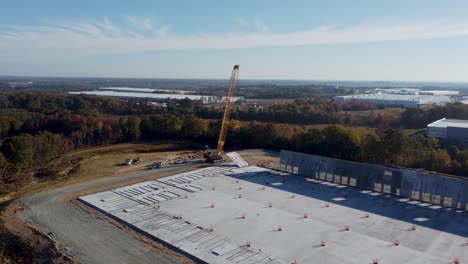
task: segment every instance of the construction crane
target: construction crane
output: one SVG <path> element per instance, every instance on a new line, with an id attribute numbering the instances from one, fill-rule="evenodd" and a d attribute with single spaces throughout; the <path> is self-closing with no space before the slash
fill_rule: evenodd
<path id="1" fill-rule="evenodd" d="M 232 101 L 239 72 L 239 65 L 234 65 L 231 76 L 230 81 L 228 96 L 227 96 L 221 128 L 217 144 L 217 148 L 216 151 L 211 153 L 209 160 L 213 162 L 220 161 L 222 158 L 223 150 L 226 138 L 229 120 L 232 108 Z"/>

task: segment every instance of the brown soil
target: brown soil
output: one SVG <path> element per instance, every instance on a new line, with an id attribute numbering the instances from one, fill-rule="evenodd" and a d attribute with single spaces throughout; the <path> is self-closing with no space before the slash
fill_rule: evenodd
<path id="1" fill-rule="evenodd" d="M 17 202 L 13 202 L 5 207 L 0 217 L 0 263 L 49 263 L 74 264 L 78 262 L 69 255 L 63 252 L 60 247 L 49 235 L 35 227 L 23 221 L 21 217 L 21 210 L 17 210 L 22 206 Z"/>

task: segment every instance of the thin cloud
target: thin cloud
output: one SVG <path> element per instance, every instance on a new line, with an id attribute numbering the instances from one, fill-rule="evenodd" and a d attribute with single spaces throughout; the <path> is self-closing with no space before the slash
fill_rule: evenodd
<path id="1" fill-rule="evenodd" d="M 125 20 L 131 24 L 135 26 L 138 26 L 139 23 L 138 22 L 137 18 L 136 18 L 132 16 L 124 16 Z"/>
<path id="2" fill-rule="evenodd" d="M 169 27 L 167 26 L 163 26 L 159 28 L 156 31 L 159 37 L 163 38 L 167 38 L 169 30 Z"/>
<path id="3" fill-rule="evenodd" d="M 249 23 L 246 22 L 243 18 L 239 17 L 233 17 L 233 18 L 237 23 L 243 27 L 248 27 L 250 26 Z"/>
<path id="4" fill-rule="evenodd" d="M 262 20 L 261 20 L 257 18 L 255 18 L 253 23 L 256 29 L 259 33 L 266 33 L 270 30 L 269 29 Z"/>
<path id="5" fill-rule="evenodd" d="M 0 31 L 0 56 L 21 56 L 23 51 L 27 50 L 29 54 L 43 56 L 52 54 L 58 56 L 82 55 L 144 51 L 168 50 L 215 49 L 229 49 L 261 47 L 318 45 L 344 43 L 361 43 L 387 41 L 416 40 L 468 36 L 468 22 L 442 22 L 387 24 L 365 24 L 340 27 L 334 26 L 321 26 L 302 31 L 276 33 L 270 30 L 259 20 L 254 22 L 257 32 L 241 33 L 207 34 L 177 35 L 169 31 L 167 26 L 156 26 L 152 24 L 150 19 L 137 19 L 133 17 L 125 17 L 126 23 L 115 24 L 106 17 L 101 21 L 74 21 L 57 25 L 26 27 L 16 27 Z"/>
<path id="6" fill-rule="evenodd" d="M 145 18 L 142 23 L 142 24 L 144 28 L 149 30 L 153 29 L 152 23 L 150 18 Z"/>
<path id="7" fill-rule="evenodd" d="M 238 24 L 244 28 L 248 28 L 249 29 L 253 28 L 256 32 L 262 33 L 266 33 L 270 30 L 269 29 L 265 24 L 263 21 L 258 18 L 252 19 L 254 20 L 250 23 L 248 22 L 244 19 L 240 17 L 233 17 L 233 18 L 237 23 Z"/>
<path id="8" fill-rule="evenodd" d="M 137 29 L 142 29 L 151 30 L 153 29 L 153 25 L 150 17 L 140 17 L 128 16 L 124 16 L 125 20 L 132 26 Z"/>
<path id="9" fill-rule="evenodd" d="M 105 31 L 110 33 L 113 35 L 121 35 L 122 32 L 121 29 L 113 25 L 111 21 L 110 21 L 108 17 L 105 17 L 104 20 L 104 22 L 100 23 L 98 23 Z"/>

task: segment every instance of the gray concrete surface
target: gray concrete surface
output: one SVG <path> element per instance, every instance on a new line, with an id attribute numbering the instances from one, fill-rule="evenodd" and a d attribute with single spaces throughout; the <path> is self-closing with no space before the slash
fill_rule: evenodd
<path id="1" fill-rule="evenodd" d="M 427 203 L 460 209 L 468 210 L 468 180 L 440 175 L 433 175 L 412 170 L 387 167 L 377 165 L 348 161 L 289 151 L 281 150 L 280 170 L 313 178 L 347 185 L 378 192 L 383 193 L 391 194 Z"/>
<path id="2" fill-rule="evenodd" d="M 220 165 L 145 182 L 81 197 L 82 201 L 100 210 L 157 240 L 161 240 L 208 263 L 264 264 L 283 263 L 370 263 L 377 258 L 380 263 L 439 263 L 443 264 L 452 263 L 456 256 L 463 263 L 468 260 L 468 218 L 466 212 L 420 202 L 339 184 L 251 166 L 243 168 L 225 165 Z M 349 231 L 345 230 L 346 225 L 350 227 Z M 395 240 L 399 242 L 398 246 L 394 245 Z M 327 245 L 321 246 L 322 240 Z M 245 246 L 250 241 L 250 247 Z"/>
<path id="3" fill-rule="evenodd" d="M 74 184 L 49 191 L 38 193 L 22 199 L 28 209 L 23 216 L 25 220 L 48 232 L 52 232 L 52 237 L 69 253 L 82 263 L 151 263 L 174 264 L 181 262 L 161 251 L 157 250 L 125 233 L 106 221 L 106 219 L 90 215 L 79 207 L 64 200 L 64 195 L 111 184 L 131 179 L 139 178 L 143 179 L 154 174 L 168 172 L 177 173 L 187 169 L 189 164 L 155 170 L 145 171 L 139 173 L 101 179 L 82 183 Z"/>

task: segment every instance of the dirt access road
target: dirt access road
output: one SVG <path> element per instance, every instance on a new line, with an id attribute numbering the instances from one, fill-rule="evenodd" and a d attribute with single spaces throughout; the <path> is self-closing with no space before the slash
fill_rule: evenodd
<path id="1" fill-rule="evenodd" d="M 170 167 L 154 170 L 144 171 L 128 175 L 107 178 L 70 185 L 49 191 L 38 193 L 21 199 L 27 209 L 23 214 L 24 220 L 46 232 L 50 232 L 51 236 L 61 247 L 67 253 L 82 263 L 158 263 L 165 264 L 182 263 L 180 259 L 175 256 L 156 248 L 125 233 L 115 226 L 109 223 L 105 217 L 88 213 L 80 207 L 70 202 L 70 198 L 83 194 L 126 184 L 183 172 L 202 166 L 188 164 L 182 166 Z"/>

